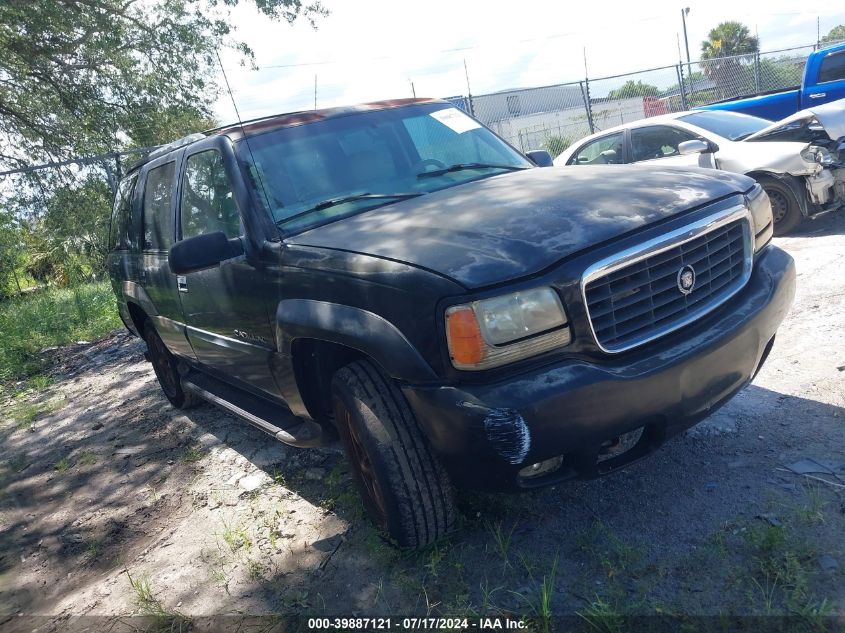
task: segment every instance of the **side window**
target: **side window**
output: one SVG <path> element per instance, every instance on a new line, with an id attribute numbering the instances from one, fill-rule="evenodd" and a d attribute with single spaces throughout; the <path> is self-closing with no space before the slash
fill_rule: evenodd
<path id="1" fill-rule="evenodd" d="M 181 235 L 183 239 L 203 234 L 221 231 L 229 238 L 237 237 L 241 232 L 239 215 L 234 200 L 232 189 L 226 173 L 221 154 L 216 150 L 209 150 L 188 156 L 183 182 L 180 203 Z"/>
<path id="2" fill-rule="evenodd" d="M 143 210 L 143 250 L 166 250 L 172 243 L 172 227 L 171 208 L 175 163 L 170 162 L 152 169 L 148 172 L 144 191 Z"/>
<path id="3" fill-rule="evenodd" d="M 685 130 L 669 126 L 649 126 L 651 127 L 635 128 L 631 130 L 632 161 L 637 162 L 679 155 L 678 146 L 682 142 L 699 138 L 694 134 Z"/>
<path id="4" fill-rule="evenodd" d="M 818 83 L 821 83 L 845 79 L 845 51 L 828 54 L 823 60 L 820 67 L 818 79 Z"/>
<path id="5" fill-rule="evenodd" d="M 131 203 L 137 179 L 137 172 L 125 178 L 120 182 L 115 199 L 111 224 L 110 243 L 112 250 L 128 250 L 136 243 L 131 234 L 132 229 L 131 214 Z"/>
<path id="6" fill-rule="evenodd" d="M 592 141 L 581 147 L 569 160 L 567 164 L 574 165 L 615 164 L 622 164 L 624 161 L 624 132 L 618 132 Z"/>

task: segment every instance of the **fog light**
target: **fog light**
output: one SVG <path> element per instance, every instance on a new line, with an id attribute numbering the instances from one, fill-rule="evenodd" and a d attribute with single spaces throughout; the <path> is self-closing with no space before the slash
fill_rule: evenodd
<path id="1" fill-rule="evenodd" d="M 522 478 L 534 478 L 551 473 L 559 469 L 563 462 L 563 456 L 558 456 L 553 458 L 530 465 L 520 470 L 518 474 Z"/>

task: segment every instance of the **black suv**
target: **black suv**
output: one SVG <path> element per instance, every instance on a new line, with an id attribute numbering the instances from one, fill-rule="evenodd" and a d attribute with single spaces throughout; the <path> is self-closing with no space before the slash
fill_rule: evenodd
<path id="1" fill-rule="evenodd" d="M 519 153 L 477 121 L 443 100 L 403 100 L 274 116 L 194 135 L 153 152 L 121 180 L 112 222 L 111 272 L 123 322 L 147 342 L 148 354 L 168 401 L 180 409 L 207 399 L 286 443 L 307 448 L 340 437 L 372 519 L 402 546 L 421 547 L 446 533 L 453 521 L 452 484 L 487 490 L 524 490 L 570 478 L 599 476 L 641 457 L 722 405 L 751 380 L 765 359 L 794 296 L 795 263 L 771 243 L 772 213 L 766 194 L 750 178 L 712 171 L 631 166 L 553 169 L 547 152 Z"/>

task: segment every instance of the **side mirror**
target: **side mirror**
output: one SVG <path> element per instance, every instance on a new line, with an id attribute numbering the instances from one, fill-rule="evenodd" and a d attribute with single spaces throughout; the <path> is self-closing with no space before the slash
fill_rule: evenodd
<path id="1" fill-rule="evenodd" d="M 539 167 L 548 167 L 553 166 L 553 159 L 547 150 L 533 150 L 526 152 L 526 155 L 533 163 Z"/>
<path id="2" fill-rule="evenodd" d="M 169 251 L 169 264 L 171 271 L 175 274 L 184 274 L 214 266 L 225 260 L 242 255 L 244 251 L 240 238 L 228 239 L 222 231 L 204 234 L 181 240 L 172 246 Z"/>
<path id="3" fill-rule="evenodd" d="M 713 151 L 709 143 L 705 141 L 697 139 L 681 142 L 678 146 L 678 151 L 680 155 L 688 155 L 706 153 Z"/>

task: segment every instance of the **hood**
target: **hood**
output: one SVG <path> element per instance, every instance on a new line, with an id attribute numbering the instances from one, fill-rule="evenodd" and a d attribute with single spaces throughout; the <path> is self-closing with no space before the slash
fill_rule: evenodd
<path id="1" fill-rule="evenodd" d="M 581 250 L 719 198 L 747 190 L 754 183 L 746 177 L 711 170 L 602 165 L 571 168 L 536 168 L 487 178 L 385 206 L 286 238 L 288 243 L 360 253 L 395 260 L 438 273 L 472 289 L 536 273 Z"/>
<path id="2" fill-rule="evenodd" d="M 799 111 L 747 137 L 745 141 L 765 140 L 784 141 L 796 141 L 809 142 L 814 140 L 806 136 L 806 131 L 816 122 L 833 141 L 845 136 L 845 98 Z"/>

